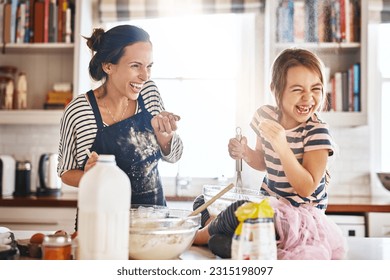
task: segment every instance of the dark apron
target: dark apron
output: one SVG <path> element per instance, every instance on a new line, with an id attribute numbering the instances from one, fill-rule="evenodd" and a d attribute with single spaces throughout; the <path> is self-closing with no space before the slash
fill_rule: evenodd
<path id="1" fill-rule="evenodd" d="M 151 123 L 152 116 L 145 108 L 141 94 L 138 99 L 138 105 L 141 109 L 141 112 L 136 114 L 131 117 L 109 126 L 104 127 L 96 99 L 91 89 L 87 94 L 94 113 L 98 130 L 93 144 L 90 151 L 94 151 L 98 154 L 111 154 L 115 155 L 116 163 L 129 177 L 131 184 L 131 204 L 166 205 L 166 201 L 164 195 L 160 176 L 158 170 L 158 162 L 162 157 L 159 146 L 155 137 Z M 76 218 L 76 231 L 77 229 L 77 216 Z M 84 165 L 88 159 L 86 158 Z"/>

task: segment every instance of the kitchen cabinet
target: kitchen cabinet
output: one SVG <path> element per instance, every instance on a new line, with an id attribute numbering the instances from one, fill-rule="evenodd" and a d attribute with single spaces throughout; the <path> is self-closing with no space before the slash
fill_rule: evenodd
<path id="1" fill-rule="evenodd" d="M 92 28 L 92 0 L 83 1 L 75 0 L 74 29 L 74 43 L 19 43 L 7 44 L 3 46 L 3 51 L 0 55 L 0 65 L 11 65 L 17 67 L 19 72 L 25 72 L 27 76 L 27 110 L 0 110 L 0 125 L 9 124 L 59 124 L 62 114 L 62 110 L 44 110 L 43 107 L 47 92 L 52 88 L 54 83 L 71 83 L 73 88 L 73 96 L 76 96 L 81 88 L 85 89 L 90 87 L 88 72 L 88 60 L 91 54 L 85 51 L 86 46 L 81 35 L 90 35 Z"/>
<path id="2" fill-rule="evenodd" d="M 329 68 L 329 77 L 333 77 L 336 72 L 344 72 L 348 70 L 350 66 L 356 63 L 360 63 L 360 111 L 338 111 L 322 112 L 321 117 L 332 126 L 359 126 L 367 124 L 367 43 L 367 27 L 368 1 L 364 0 L 360 0 L 360 42 L 351 41 L 331 42 L 318 42 L 322 40 L 311 40 L 314 42 L 307 42 L 306 38 L 300 38 L 301 35 L 296 31 L 303 33 L 304 28 L 301 26 L 297 28 L 299 21 L 299 6 L 303 8 L 306 3 L 311 1 L 297 0 L 291 1 L 266 1 L 265 28 L 265 81 L 269 81 L 270 73 L 266 71 L 271 67 L 273 61 L 279 52 L 288 47 L 298 47 L 308 49 L 317 54 L 323 61 L 326 67 Z M 282 37 L 282 28 L 278 21 L 278 13 L 281 13 L 278 5 L 283 2 L 286 5 L 291 5 L 290 8 L 295 7 L 297 18 L 291 18 L 287 25 L 287 29 L 293 30 L 290 35 L 286 37 Z M 265 92 L 269 92 L 269 83 L 266 82 Z M 319 4 L 326 1 L 312 1 L 310 2 Z M 305 18 L 303 15 L 300 23 L 304 24 Z M 286 16 L 282 17 L 283 21 L 287 20 Z M 332 26 L 325 26 L 330 30 Z M 319 16 L 313 16 L 316 20 Z"/>
<path id="3" fill-rule="evenodd" d="M 368 213 L 368 228 L 369 236 L 372 237 L 390 237 L 390 213 L 378 213 L 370 212 L 372 213 Z"/>
<path id="4" fill-rule="evenodd" d="M 341 230 L 343 235 L 346 237 L 366 237 L 365 215 L 346 215 L 340 214 L 342 215 L 326 215 L 331 219 L 338 225 Z"/>
<path id="5" fill-rule="evenodd" d="M 66 207 L 0 207 L 0 225 L 8 228 L 11 230 L 23 230 L 46 231 L 64 230 L 69 233 L 74 233 L 76 212 L 76 208 Z"/>

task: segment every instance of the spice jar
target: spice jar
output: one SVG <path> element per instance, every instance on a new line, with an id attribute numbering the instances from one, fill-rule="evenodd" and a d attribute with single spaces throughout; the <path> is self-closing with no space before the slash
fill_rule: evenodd
<path id="1" fill-rule="evenodd" d="M 42 245 L 42 259 L 47 260 L 71 260 L 72 258 L 72 246 L 71 237 L 67 235 L 57 235 L 54 234 L 50 235 L 46 235 L 44 238 Z"/>

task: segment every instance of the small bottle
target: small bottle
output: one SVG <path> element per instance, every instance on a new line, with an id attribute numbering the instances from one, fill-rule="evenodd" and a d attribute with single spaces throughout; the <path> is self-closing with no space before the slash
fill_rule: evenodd
<path id="1" fill-rule="evenodd" d="M 67 235 L 57 235 L 54 234 L 50 235 L 46 235 L 44 238 L 42 245 L 42 258 L 45 260 L 71 260 L 72 258 L 72 244 L 71 237 Z"/>
<path id="2" fill-rule="evenodd" d="M 239 260 L 277 260 L 277 247 L 276 243 L 274 221 L 273 223 L 274 212 L 267 199 L 263 199 L 260 203 L 249 202 L 242 205 L 235 211 L 235 214 L 240 223 L 236 229 L 232 240 L 231 251 L 232 259 Z"/>
<path id="3" fill-rule="evenodd" d="M 85 260 L 101 259 L 104 260 L 121 260 L 128 259 L 129 241 L 129 224 L 131 193 L 131 187 L 129 178 L 116 164 L 115 155 L 99 155 L 96 165 L 83 175 L 79 185 L 78 200 L 78 258 Z"/>
<path id="4" fill-rule="evenodd" d="M 247 219 L 243 225 L 239 243 L 241 248 L 237 257 L 238 259 L 251 260 L 277 260 L 277 251 L 274 225 L 273 218 L 257 218 L 255 219 Z"/>

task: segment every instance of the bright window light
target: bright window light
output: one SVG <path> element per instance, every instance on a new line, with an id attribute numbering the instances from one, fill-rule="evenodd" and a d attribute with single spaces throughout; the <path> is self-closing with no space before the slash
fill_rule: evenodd
<path id="1" fill-rule="evenodd" d="M 207 15 L 152 19 L 133 20 L 127 23 L 139 26 L 144 29 L 150 34 L 153 45 L 153 51 L 154 63 L 152 71 L 152 78 L 156 83 L 163 98 L 166 109 L 181 116 L 178 132 L 184 142 L 184 152 L 180 161 L 176 164 L 160 163 L 160 172 L 163 177 L 175 177 L 179 170 L 181 176 L 204 178 L 215 178 L 223 176 L 229 178 L 235 177 L 235 161 L 229 157 L 227 149 L 228 140 L 235 136 L 236 118 L 244 108 L 237 108 L 237 98 L 249 98 L 250 93 L 240 91 L 244 72 L 251 69 L 243 70 L 242 57 L 246 51 L 243 47 L 247 44 L 241 39 L 244 26 L 240 18 L 244 15 L 230 14 L 220 15 Z M 120 22 L 106 26 L 107 28 L 124 23 Z"/>

